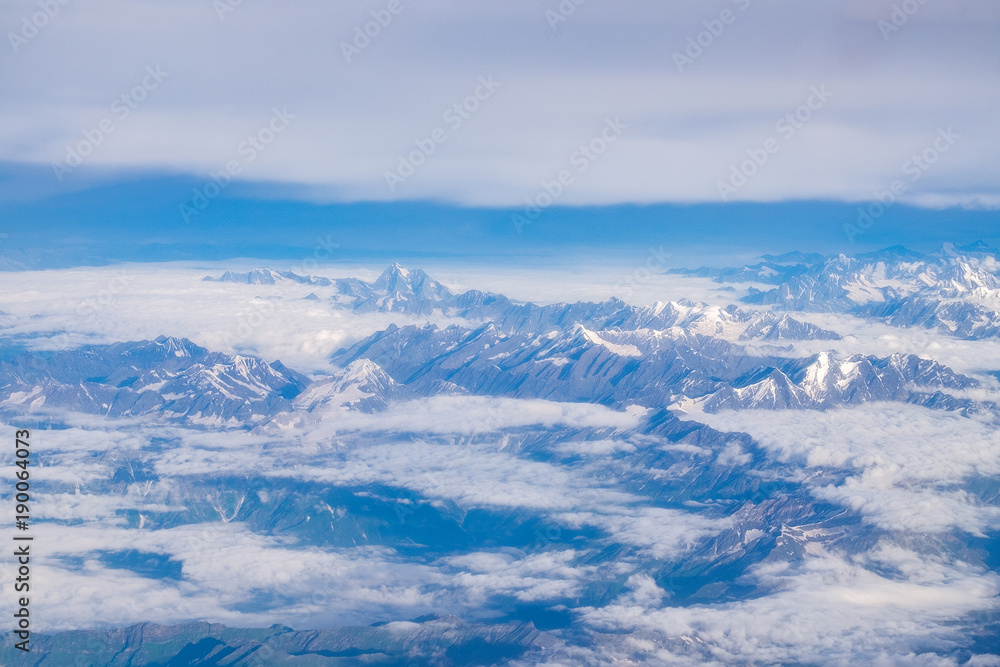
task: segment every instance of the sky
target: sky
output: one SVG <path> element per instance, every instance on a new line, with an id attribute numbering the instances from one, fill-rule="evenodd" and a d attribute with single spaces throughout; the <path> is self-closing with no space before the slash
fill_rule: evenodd
<path id="1" fill-rule="evenodd" d="M 353 3 L 252 3 L 239 0 L 34 0 L 0 5 L 5 44 L 0 51 L 0 251 L 12 266 L 41 266 L 92 261 L 294 255 L 312 246 L 317 231 L 335 235 L 347 255 L 530 256 L 580 248 L 729 245 L 732 252 L 803 249 L 832 253 L 901 243 L 927 248 L 943 241 L 995 240 L 1000 202 L 997 130 L 1000 5 L 984 0 L 823 0 L 807 3 L 748 0 L 608 3 L 597 0 L 470 2 L 387 0 Z M 881 199 L 887 208 L 860 237 L 845 232 L 869 203 Z"/>

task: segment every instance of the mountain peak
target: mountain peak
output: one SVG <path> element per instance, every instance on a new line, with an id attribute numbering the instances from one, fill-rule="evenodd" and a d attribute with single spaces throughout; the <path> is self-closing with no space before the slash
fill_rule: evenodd
<path id="1" fill-rule="evenodd" d="M 398 263 L 394 263 L 384 271 L 371 286 L 378 293 L 384 295 L 396 295 L 411 296 L 438 301 L 452 296 L 450 291 L 423 271 L 419 269 L 408 269 Z"/>
<path id="2" fill-rule="evenodd" d="M 167 349 L 165 350 L 177 357 L 184 357 L 201 356 L 208 352 L 206 349 L 199 346 L 186 338 L 182 338 L 170 337 L 161 335 L 152 342 Z"/>
<path id="3" fill-rule="evenodd" d="M 375 289 L 381 291 L 398 291 L 391 289 L 395 286 L 409 286 L 423 279 L 430 279 L 422 270 L 411 270 L 404 267 L 398 263 L 394 263 L 386 269 L 372 284 Z"/>

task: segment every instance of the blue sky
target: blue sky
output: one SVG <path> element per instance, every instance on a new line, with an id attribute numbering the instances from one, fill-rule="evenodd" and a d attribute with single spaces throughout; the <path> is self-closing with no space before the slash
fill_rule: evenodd
<path id="1" fill-rule="evenodd" d="M 280 5 L 208 0 L 17 2 L 0 7 L 6 43 L 0 50 L 0 213 L 1 253 L 31 251 L 54 262 L 300 253 L 319 233 L 336 235 L 345 253 L 491 257 L 642 248 L 667 242 L 686 247 L 723 245 L 739 252 L 787 250 L 848 251 L 901 243 L 921 248 L 996 236 L 1000 198 L 997 65 L 1000 6 L 984 0 L 824 0 L 808 3 L 748 0 L 667 3 L 637 0 L 626 7 L 597 0 L 470 2 L 391 0 L 344 4 L 305 0 Z M 890 204 L 865 230 L 845 230 L 869 203 L 881 197 Z"/>

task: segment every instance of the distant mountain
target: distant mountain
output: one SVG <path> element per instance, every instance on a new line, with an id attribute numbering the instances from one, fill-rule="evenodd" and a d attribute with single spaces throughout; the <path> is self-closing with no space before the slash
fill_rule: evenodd
<path id="1" fill-rule="evenodd" d="M 270 364 L 258 358 L 209 352 L 186 339 L 160 337 L 155 340 L 89 347 L 52 354 L 24 353 L 0 364 L 0 406 L 10 411 L 60 409 L 118 417 L 150 415 L 208 425 L 244 425 L 259 422 L 277 413 L 293 409 L 291 402 L 310 383 L 309 378 L 276 362 Z"/>
<path id="2" fill-rule="evenodd" d="M 739 268 L 684 270 L 678 273 L 711 276 L 722 282 L 754 282 L 775 284 L 773 289 L 761 290 L 751 286 L 742 301 L 748 305 L 771 307 L 791 311 L 846 313 L 900 327 L 914 326 L 939 330 L 950 335 L 971 340 L 1000 337 L 1000 252 L 981 241 L 963 246 L 946 245 L 934 253 L 922 254 L 897 246 L 855 256 L 836 255 L 818 262 L 787 267 L 767 263 Z"/>
<path id="3" fill-rule="evenodd" d="M 206 276 L 203 281 L 257 285 L 272 285 L 284 282 L 292 282 L 302 284 L 322 286 L 328 286 L 333 283 L 329 279 L 321 277 L 301 276 L 289 271 L 276 271 L 265 268 L 258 268 L 245 273 L 227 271 L 218 278 Z"/>
<path id="4" fill-rule="evenodd" d="M 750 324 L 740 335 L 740 340 L 780 341 L 791 340 L 840 340 L 841 336 L 834 332 L 823 329 L 810 323 L 805 323 L 794 319 L 786 315 L 776 315 L 769 310 L 749 320 Z"/>
<path id="5" fill-rule="evenodd" d="M 818 263 L 824 259 L 823 255 L 816 253 L 805 253 L 797 251 L 793 251 L 777 255 L 765 254 L 761 256 L 761 259 L 772 264 L 785 264 L 789 265 L 802 264 L 810 265 Z"/>
<path id="6" fill-rule="evenodd" d="M 302 284 L 333 286 L 336 292 L 330 299 L 334 306 L 360 312 L 397 313 L 412 316 L 438 315 L 490 323 L 509 333 L 559 329 L 581 325 L 596 330 L 646 328 L 660 330 L 679 328 L 688 332 L 729 337 L 733 339 L 777 341 L 782 340 L 838 340 L 839 335 L 816 326 L 766 311 L 750 311 L 731 306 L 724 308 L 682 299 L 676 302 L 658 302 L 648 306 L 632 306 L 616 298 L 601 302 L 560 303 L 541 306 L 531 303 L 515 302 L 502 295 L 472 290 L 456 295 L 424 272 L 393 264 L 372 283 L 351 279 L 330 279 L 259 269 L 243 274 L 227 273 L 214 281 L 266 285 L 289 281 Z"/>
<path id="7" fill-rule="evenodd" d="M 351 305 L 353 309 L 362 312 L 397 312 L 418 315 L 427 315 L 437 312 L 447 313 L 456 307 L 457 299 L 448 289 L 422 271 L 406 269 L 397 263 L 390 267 L 365 289 L 353 289 L 349 292 L 341 292 L 356 297 Z"/>

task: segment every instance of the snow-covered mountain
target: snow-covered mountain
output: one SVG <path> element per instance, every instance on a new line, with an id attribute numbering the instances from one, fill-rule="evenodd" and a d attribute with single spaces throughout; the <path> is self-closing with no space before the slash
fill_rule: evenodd
<path id="1" fill-rule="evenodd" d="M 227 271 L 217 278 L 209 276 L 204 277 L 202 281 L 256 285 L 273 285 L 288 282 L 310 285 L 329 286 L 334 283 L 328 279 L 321 277 L 301 276 L 289 271 L 277 271 L 266 268 L 258 268 L 245 273 Z"/>
<path id="2" fill-rule="evenodd" d="M 65 410 L 118 417 L 149 415 L 206 424 L 240 426 L 257 422 L 292 408 L 291 402 L 310 382 L 307 377 L 276 362 L 270 364 L 258 358 L 209 352 L 185 339 L 161 337 L 155 340 L 89 347 L 52 354 L 24 353 L 0 364 L 0 404 L 6 410 L 18 411 Z"/>
<path id="3" fill-rule="evenodd" d="M 958 374 L 936 362 L 911 355 L 895 355 L 885 358 L 856 355 L 837 360 L 829 353 L 822 353 L 810 359 L 784 365 L 783 369 L 772 367 L 762 368 L 737 379 L 715 393 L 705 402 L 704 410 L 711 412 L 726 409 L 817 409 L 875 401 L 898 401 L 927 405 L 941 405 L 948 389 L 965 390 L 979 385 L 974 379 Z M 969 406 L 966 402 L 954 398 L 945 403 L 950 410 Z"/>
<path id="4" fill-rule="evenodd" d="M 987 349 L 996 253 L 976 245 L 924 256 L 897 249 L 857 257 L 765 256 L 756 266 L 701 272 L 720 280 L 771 284 L 737 307 L 680 299 L 635 305 L 617 299 L 538 305 L 476 290 L 456 294 L 421 271 L 392 265 L 374 282 L 264 270 L 224 274 L 204 290 L 246 300 L 260 296 L 303 317 L 290 320 L 307 334 L 279 350 L 313 349 L 338 319 L 359 327 L 330 358 L 327 348 L 311 376 L 253 354 L 225 354 L 173 337 L 27 353 L 23 314 L 4 316 L 0 354 L 0 416 L 32 432 L 40 456 L 32 474 L 33 507 L 45 531 L 46 577 L 62 583 L 39 597 L 36 617 L 75 631 L 35 635 L 41 665 L 82 659 L 87 664 L 823 664 L 984 664 L 1000 652 L 996 545 L 1000 527 L 1000 448 L 995 381 L 982 371 L 958 372 L 936 357 L 941 341 L 918 348 L 902 335 L 883 354 L 859 354 L 857 319 L 789 314 L 789 310 L 834 311 L 904 327 L 948 326 L 970 350 Z M 0 664 L 21 660 L 9 633 L 0 639 Z M 330 318 L 309 330 L 317 312 Z"/>
<path id="5" fill-rule="evenodd" d="M 218 280 L 206 276 L 205 280 L 243 284 L 270 285 L 286 281 L 302 284 L 333 287 L 334 295 L 328 298 L 333 308 L 346 308 L 360 313 L 375 312 L 420 316 L 437 315 L 490 323 L 507 332 L 532 332 L 566 328 L 579 324 L 595 330 L 621 329 L 630 330 L 645 328 L 659 330 L 678 328 L 690 333 L 754 340 L 837 340 L 839 334 L 768 310 L 742 310 L 734 306 L 722 307 L 684 299 L 674 302 L 659 302 L 646 306 L 632 306 L 616 298 L 601 302 L 560 303 L 545 305 L 515 302 L 502 295 L 470 290 L 457 295 L 422 271 L 393 264 L 371 283 L 353 279 L 331 279 L 263 269 L 256 269 L 248 273 L 225 272 Z"/>
<path id="6" fill-rule="evenodd" d="M 781 265 L 770 262 L 740 268 L 681 270 L 675 273 L 711 277 L 721 282 L 768 283 L 776 286 L 764 291 L 751 285 L 743 300 L 747 305 L 771 307 L 791 311 L 847 313 L 901 327 L 912 326 L 933 329 L 964 339 L 996 338 L 1000 333 L 1000 252 L 980 242 L 962 246 L 947 245 L 927 255 L 896 247 L 850 257 L 843 254 L 793 265 Z"/>
<path id="7" fill-rule="evenodd" d="M 805 359 L 747 356 L 739 346 L 706 336 L 644 330 L 596 332 L 579 325 L 568 331 L 555 331 L 544 335 L 506 334 L 491 323 L 473 331 L 454 325 L 443 330 L 434 325 L 391 327 L 337 353 L 335 361 L 344 365 L 368 358 L 420 394 L 427 395 L 442 385 L 458 386 L 472 394 L 589 402 L 620 406 L 638 405 L 656 409 L 679 399 L 711 397 L 706 404 L 708 410 L 745 409 L 822 408 L 873 401 L 933 402 L 923 395 L 977 387 L 979 383 L 935 362 L 912 355 L 895 355 L 885 358 L 855 356 L 836 361 L 829 352 Z M 968 407 L 957 399 L 949 408 Z"/>
<path id="8" fill-rule="evenodd" d="M 543 305 L 514 302 L 503 296 L 471 291 L 457 296 L 423 272 L 395 264 L 372 283 L 351 279 L 332 280 L 261 269 L 244 274 L 225 273 L 219 281 L 266 286 L 285 281 L 332 288 L 331 307 L 346 307 L 358 312 L 396 313 L 411 317 L 435 313 L 464 322 L 441 328 L 436 325 L 395 324 L 339 351 L 332 360 L 344 370 L 314 380 L 281 364 L 250 356 L 213 353 L 186 340 L 162 337 L 154 341 L 97 346 L 52 355 L 22 354 L 0 364 L 1 404 L 9 411 L 62 409 L 116 416 L 157 415 L 194 424 L 253 425 L 276 418 L 286 425 L 335 419 L 340 410 L 378 412 L 401 400 L 459 392 L 471 395 L 580 402 L 657 409 L 678 401 L 699 399 L 708 411 L 740 409 L 824 408 L 875 401 L 900 401 L 960 410 L 990 410 L 947 393 L 976 387 L 978 382 L 915 355 L 833 358 L 828 352 L 808 359 L 748 352 L 744 345 L 794 340 L 837 341 L 840 335 L 778 312 L 714 306 L 685 299 L 636 307 L 619 300 Z M 855 281 L 895 280 L 899 291 L 903 276 L 916 276 L 924 286 L 931 281 L 927 262 L 917 265 L 910 254 L 896 249 L 873 258 L 834 258 L 815 265 L 832 285 L 832 266 L 851 271 Z M 986 290 L 992 274 L 969 268 L 961 255 L 934 258 L 934 266 L 950 266 L 949 289 L 965 283 Z M 849 299 L 839 282 L 837 299 Z M 889 269 L 886 255 L 901 259 Z M 791 279 L 800 283 L 811 276 L 805 273 Z"/>

